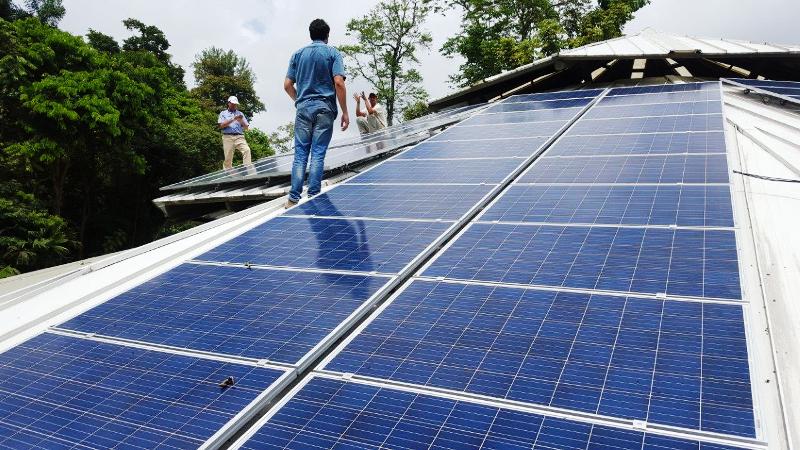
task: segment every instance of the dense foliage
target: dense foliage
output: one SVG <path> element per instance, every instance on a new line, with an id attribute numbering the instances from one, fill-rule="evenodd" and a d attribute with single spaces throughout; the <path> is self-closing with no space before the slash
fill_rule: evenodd
<path id="1" fill-rule="evenodd" d="M 583 45 L 620 36 L 624 25 L 633 18 L 633 13 L 647 4 L 648 0 L 536 0 L 446 0 L 442 9 L 448 13 L 455 11 L 461 12 L 462 24 L 461 32 L 446 41 L 441 50 L 444 55 L 462 57 L 465 61 L 451 78 L 452 83 L 461 86 L 468 86 L 503 71 L 515 68 L 564 49 Z"/>

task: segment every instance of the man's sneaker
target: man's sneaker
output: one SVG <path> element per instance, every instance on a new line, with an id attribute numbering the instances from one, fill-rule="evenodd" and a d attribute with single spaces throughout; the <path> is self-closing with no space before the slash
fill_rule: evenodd
<path id="1" fill-rule="evenodd" d="M 288 209 L 297 205 L 297 202 L 295 202 L 289 199 L 289 200 L 286 201 L 285 206 L 284 204 L 285 209 Z"/>

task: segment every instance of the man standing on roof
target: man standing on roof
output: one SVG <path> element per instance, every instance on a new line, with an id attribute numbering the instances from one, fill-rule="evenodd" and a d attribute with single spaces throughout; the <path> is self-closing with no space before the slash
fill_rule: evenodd
<path id="1" fill-rule="evenodd" d="M 337 115 L 336 100 L 342 109 L 341 128 L 343 132 L 349 126 L 349 117 L 347 109 L 344 66 L 341 55 L 334 47 L 327 45 L 330 29 L 327 23 L 321 19 L 316 19 L 308 26 L 312 43 L 300 49 L 292 55 L 284 84 L 285 91 L 295 102 L 296 109 L 295 130 L 295 151 L 291 179 L 291 190 L 285 207 L 289 208 L 297 204 L 300 200 L 305 177 L 306 167 L 310 157 L 308 184 L 308 197 L 316 195 L 320 192 L 324 166 L 324 159 L 333 131 L 333 122 Z"/>
<path id="2" fill-rule="evenodd" d="M 238 110 L 239 101 L 236 96 L 230 96 L 227 101 L 228 108 L 220 113 L 218 117 L 218 127 L 222 130 L 223 136 L 223 148 L 224 156 L 223 169 L 231 169 L 234 152 L 234 148 L 242 154 L 244 166 L 251 166 L 251 151 L 244 137 L 244 131 L 249 129 L 249 123 L 243 113 Z"/>
<path id="3" fill-rule="evenodd" d="M 362 93 L 353 95 L 356 101 L 356 119 L 359 130 L 361 134 L 371 133 L 386 128 L 387 124 L 387 120 L 384 107 L 378 103 L 378 98 L 376 93 L 370 93 L 368 99 L 362 90 Z M 367 112 L 361 112 L 360 103 L 363 98 Z"/>

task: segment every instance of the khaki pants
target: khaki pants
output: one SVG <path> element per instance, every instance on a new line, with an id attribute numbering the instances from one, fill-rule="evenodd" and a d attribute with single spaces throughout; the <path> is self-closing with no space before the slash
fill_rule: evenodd
<path id="1" fill-rule="evenodd" d="M 231 169 L 234 152 L 234 148 L 242 154 L 243 159 L 243 163 L 246 167 L 252 165 L 251 156 L 251 151 L 243 135 L 229 135 L 223 134 L 223 148 L 224 156 L 223 169 Z"/>
<path id="2" fill-rule="evenodd" d="M 356 120 L 360 133 L 363 134 L 371 133 L 379 130 L 383 128 L 376 118 L 372 116 L 367 117 L 357 117 Z"/>

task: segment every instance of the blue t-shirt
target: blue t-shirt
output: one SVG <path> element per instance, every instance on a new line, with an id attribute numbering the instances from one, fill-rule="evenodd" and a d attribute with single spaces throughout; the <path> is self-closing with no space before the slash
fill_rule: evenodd
<path id="1" fill-rule="evenodd" d="M 232 112 L 226 109 L 219 113 L 218 120 L 218 125 L 237 116 L 242 116 L 243 118 L 244 124 L 249 125 L 248 121 L 241 111 L 237 110 Z M 222 129 L 223 134 L 243 134 L 244 132 L 243 126 L 238 121 L 234 121 L 226 127 Z"/>
<path id="2" fill-rule="evenodd" d="M 314 41 L 309 45 L 302 48 L 292 55 L 286 77 L 295 82 L 297 94 L 295 105 L 298 106 L 305 101 L 311 99 L 320 99 L 328 102 L 332 110 L 336 112 L 336 96 L 333 78 L 338 75 L 346 78 L 341 54 L 337 49 L 320 41 Z"/>

